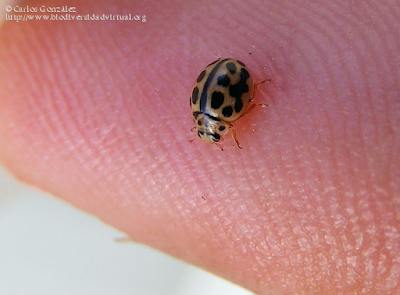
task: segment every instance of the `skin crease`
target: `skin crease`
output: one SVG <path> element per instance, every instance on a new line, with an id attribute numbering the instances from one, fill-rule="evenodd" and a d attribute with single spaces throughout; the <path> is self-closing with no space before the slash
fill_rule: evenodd
<path id="1" fill-rule="evenodd" d="M 296 0 L 291 2 L 253 1 L 250 7 L 238 1 L 210 1 L 201 5 L 194 1 L 157 2 L 103 1 L 87 3 L 69 0 L 68 5 L 77 7 L 77 14 L 146 14 L 146 22 L 104 21 L 4 22 L 0 33 L 0 160 L 16 177 L 51 193 L 90 213 L 128 234 L 134 241 L 146 244 L 204 268 L 260 294 L 399 294 L 400 290 L 400 152 L 400 32 L 400 9 L 397 1 L 313 1 L 307 4 Z M 246 63 L 256 81 L 271 78 L 273 82 L 261 87 L 254 101 L 270 104 L 266 109 L 257 109 L 234 124 L 243 149 L 239 149 L 228 135 L 222 143 L 224 151 L 197 140 L 189 145 L 188 140 L 197 136 L 189 130 L 193 127 L 188 100 L 195 80 L 204 67 L 219 56 L 236 58 Z M 60 6 L 66 2 L 25 2 L 29 6 Z"/>

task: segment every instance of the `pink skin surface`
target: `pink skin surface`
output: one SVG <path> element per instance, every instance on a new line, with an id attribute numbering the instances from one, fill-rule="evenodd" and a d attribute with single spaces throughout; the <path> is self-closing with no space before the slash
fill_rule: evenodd
<path id="1" fill-rule="evenodd" d="M 146 21 L 60 21 L 4 22 L 0 33 L 0 162 L 20 179 L 48 191 L 125 232 L 135 241 L 146 244 L 213 272 L 260 294 L 400 294 L 400 264 L 400 7 L 398 1 L 250 1 L 251 5 L 238 1 L 133 1 L 68 1 L 68 6 L 76 6 L 77 14 L 146 14 Z M 259 108 L 234 124 L 243 149 L 239 149 L 229 136 L 225 137 L 223 153 L 213 145 L 198 141 L 187 143 L 197 135 L 189 131 L 193 125 L 188 101 L 195 79 L 205 66 L 220 56 L 241 59 L 251 70 L 256 81 L 271 78 L 272 82 L 260 88 L 255 101 L 269 104 L 268 108 Z M 24 3 L 33 6 L 67 4 L 51 1 Z"/>

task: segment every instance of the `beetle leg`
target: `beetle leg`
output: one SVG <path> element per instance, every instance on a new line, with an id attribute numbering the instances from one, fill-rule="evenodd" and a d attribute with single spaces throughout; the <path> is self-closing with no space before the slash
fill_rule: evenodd
<path id="1" fill-rule="evenodd" d="M 241 118 L 248 114 L 256 107 L 267 107 L 268 105 L 269 104 L 264 104 L 262 103 L 258 104 L 254 103 L 250 105 L 247 109 L 241 116 L 240 118 Z"/>
<path id="2" fill-rule="evenodd" d="M 223 149 L 221 145 L 215 142 L 216 143 L 211 143 L 216 146 L 222 151 L 223 151 Z"/>
<path id="3" fill-rule="evenodd" d="M 271 79 L 268 79 L 264 80 L 257 82 L 253 85 L 252 98 L 251 96 L 250 101 L 252 101 L 255 96 L 259 86 L 263 84 L 270 83 L 271 81 Z"/>
<path id="4" fill-rule="evenodd" d="M 213 143 L 212 144 L 216 146 L 222 151 L 223 151 L 223 149 L 221 145 L 215 142 Z M 190 143 L 191 143 L 196 140 L 199 140 L 199 138 L 195 138 L 187 141 Z"/>
<path id="5" fill-rule="evenodd" d="M 269 104 L 257 103 L 252 103 L 241 116 L 242 117 L 246 115 L 252 111 L 255 107 L 267 107 L 268 105 Z M 255 97 L 255 95 L 259 86 L 263 84 L 265 84 L 271 82 L 271 79 L 266 79 L 268 80 L 263 80 L 255 83 L 253 87 L 253 97 Z M 253 98 L 250 98 L 250 102 L 253 101 Z"/>
<path id="6" fill-rule="evenodd" d="M 229 127 L 232 133 L 232 137 L 233 139 L 236 143 L 239 148 L 242 149 L 242 148 L 239 141 L 238 141 L 237 137 L 236 132 L 232 124 L 228 123 L 229 125 Z"/>

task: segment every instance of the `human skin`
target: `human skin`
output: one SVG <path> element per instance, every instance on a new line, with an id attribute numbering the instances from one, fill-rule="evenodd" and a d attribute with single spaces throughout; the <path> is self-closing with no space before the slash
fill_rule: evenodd
<path id="1" fill-rule="evenodd" d="M 68 2 L 68 6 L 76 6 L 77 14 L 145 14 L 147 21 L 60 21 L 4 22 L 0 34 L 0 162 L 21 180 L 43 189 L 127 233 L 133 241 L 143 243 L 215 273 L 260 294 L 400 294 L 400 138 L 400 7 L 397 1 L 287 1 L 252 1 L 250 6 L 239 1 L 169 1 L 165 3 L 156 0 L 133 4 L 129 1 Z M 228 135 L 222 143 L 224 151 L 197 140 L 189 145 L 188 140 L 197 136 L 189 130 L 193 125 L 188 101 L 195 80 L 204 67 L 218 57 L 233 57 L 245 62 L 256 80 L 271 78 L 272 83 L 261 86 L 255 100 L 270 105 L 264 109 L 258 108 L 234 124 L 243 149 L 239 149 Z M 24 2 L 31 7 L 66 5 L 52 1 Z"/>

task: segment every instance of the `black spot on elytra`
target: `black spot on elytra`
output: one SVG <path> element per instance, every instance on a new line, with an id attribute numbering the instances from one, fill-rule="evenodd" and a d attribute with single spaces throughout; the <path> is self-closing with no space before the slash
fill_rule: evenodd
<path id="1" fill-rule="evenodd" d="M 206 72 L 204 69 L 200 74 L 197 79 L 197 82 L 203 81 L 202 80 L 204 77 Z"/>
<path id="2" fill-rule="evenodd" d="M 249 88 L 247 84 L 247 80 L 250 76 L 248 72 L 245 68 L 242 68 L 240 72 L 240 79 L 238 83 L 229 87 L 229 92 L 231 96 L 235 98 L 235 110 L 236 112 L 240 112 L 243 108 L 243 104 L 242 97 L 243 94 L 249 92 Z"/>
<path id="3" fill-rule="evenodd" d="M 217 84 L 224 87 L 228 86 L 230 83 L 230 78 L 226 75 L 222 75 L 217 78 Z"/>
<path id="4" fill-rule="evenodd" d="M 241 99 L 237 99 L 235 103 L 234 109 L 235 107 L 235 112 L 239 113 L 242 109 L 243 107 L 243 103 Z"/>
<path id="5" fill-rule="evenodd" d="M 196 103 L 198 99 L 199 94 L 199 90 L 196 86 L 193 90 L 192 95 L 192 99 L 191 97 L 192 103 L 192 104 L 196 104 Z"/>
<path id="6" fill-rule="evenodd" d="M 233 74 L 236 72 L 237 68 L 235 64 L 236 63 L 230 62 L 229 61 L 226 65 L 226 67 L 232 75 Z"/>
<path id="7" fill-rule="evenodd" d="M 215 91 L 215 92 L 212 93 L 211 102 L 211 107 L 214 109 L 218 109 L 223 104 L 224 100 L 224 95 L 220 92 Z"/>
<path id="8" fill-rule="evenodd" d="M 224 107 L 222 111 L 223 116 L 228 117 L 230 117 L 233 113 L 233 108 L 230 106 L 226 106 L 228 107 Z"/>
<path id="9" fill-rule="evenodd" d="M 219 131 L 221 131 L 225 130 L 225 126 L 219 126 L 218 130 L 219 128 Z"/>

